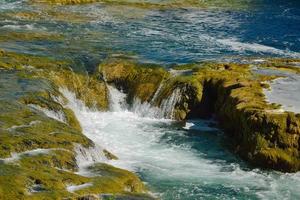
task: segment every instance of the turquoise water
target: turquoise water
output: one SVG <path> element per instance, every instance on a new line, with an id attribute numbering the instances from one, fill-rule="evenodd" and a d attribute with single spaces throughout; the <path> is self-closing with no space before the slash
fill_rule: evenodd
<path id="1" fill-rule="evenodd" d="M 147 9 L 125 6 L 111 6 L 98 3 L 75 6 L 60 6 L 32 5 L 20 0 L 2 0 L 0 4 L 0 34 L 4 35 L 10 32 L 17 32 L 61 34 L 64 39 L 57 41 L 44 39 L 36 41 L 9 41 L 0 43 L 0 48 L 29 53 L 57 57 L 70 58 L 75 61 L 77 65 L 92 70 L 97 63 L 108 56 L 119 54 L 131 55 L 143 61 L 160 63 L 168 65 L 174 63 L 188 63 L 201 60 L 220 60 L 233 59 L 239 56 L 257 56 L 300 57 L 300 5 L 299 1 L 266 0 L 248 1 L 250 6 L 245 9 L 214 8 L 198 9 L 171 9 L 167 10 Z M 35 12 L 38 16 L 31 19 L 21 17 L 15 14 L 22 11 Z"/>
<path id="2" fill-rule="evenodd" d="M 164 200 L 187 200 L 210 199 L 289 199 L 299 199 L 300 173 L 286 174 L 272 171 L 268 171 L 252 168 L 228 151 L 226 147 L 226 139 L 223 133 L 217 128 L 217 124 L 213 121 L 197 120 L 190 121 L 186 124 L 166 119 L 155 118 L 144 113 L 151 113 L 151 108 L 144 106 L 139 110 L 133 109 L 134 105 L 123 108 L 117 105 L 125 96 L 116 90 L 110 90 L 112 108 L 110 112 L 103 112 L 91 111 L 81 106 L 70 92 L 62 91 L 69 101 L 69 107 L 74 111 L 82 126 L 84 134 L 97 144 L 117 155 L 119 159 L 114 161 L 109 161 L 110 164 L 136 172 L 146 183 L 153 195 Z M 141 112 L 144 108 L 148 112 Z"/>
<path id="3" fill-rule="evenodd" d="M 300 1 L 266 0 L 249 1 L 251 6 L 246 9 L 213 8 L 199 9 L 195 8 L 158 10 L 124 6 L 110 6 L 99 3 L 73 6 L 53 6 L 29 4 L 25 1 L 15 0 L 1 0 L 0 5 L 0 48 L 18 52 L 74 60 L 74 69 L 93 71 L 97 64 L 109 56 L 124 55 L 133 57 L 144 62 L 162 63 L 166 66 L 176 63 L 187 63 L 204 60 L 237 60 L 245 56 L 266 57 L 271 56 L 300 58 Z M 170 120 L 141 116 L 139 111 L 130 109 L 119 109 L 104 113 L 87 110 L 79 107 L 69 94 L 65 94 L 70 100 L 70 106 L 75 112 L 84 130 L 84 133 L 96 143 L 116 154 L 120 159 L 110 163 L 120 167 L 135 171 L 146 183 L 155 196 L 168 200 L 179 199 L 184 200 L 207 199 L 299 199 L 300 173 L 286 174 L 252 168 L 228 151 L 226 147 L 226 138 L 214 122 L 197 120 L 182 124 Z M 34 82 L 20 80 L 13 74 L 1 74 L 0 79 L 6 96 L 16 96 L 23 91 L 38 90 Z M 7 37 L 13 33 L 35 33 L 53 36 L 28 41 L 22 39 L 1 40 L 1 37 Z M 17 14 L 21 12 L 34 13 L 34 17 L 25 17 Z M 112 103 L 121 96 L 118 92 L 114 90 Z M 16 93 L 9 93 L 15 89 Z"/>

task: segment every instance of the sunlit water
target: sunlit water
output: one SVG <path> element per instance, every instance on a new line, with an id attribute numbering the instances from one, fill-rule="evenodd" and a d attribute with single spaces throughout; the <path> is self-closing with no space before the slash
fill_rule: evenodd
<path id="1" fill-rule="evenodd" d="M 145 117 L 140 117 L 139 113 L 132 112 L 130 110 L 116 106 L 116 102 L 121 102 L 122 95 L 114 90 L 112 101 L 114 106 L 112 112 L 97 112 L 89 110 L 68 91 L 62 90 L 64 94 L 70 101 L 68 106 L 74 110 L 76 115 L 80 121 L 85 135 L 91 139 L 97 144 L 109 150 L 118 156 L 120 160 L 114 161 L 109 161 L 109 163 L 119 167 L 135 171 L 146 183 L 155 196 L 170 200 L 179 199 L 183 200 L 208 199 L 299 199 L 300 174 L 286 174 L 250 168 L 229 152 L 224 147 L 224 134 L 216 128 L 214 122 L 197 120 L 191 121 L 185 125 L 170 120 Z"/>
<path id="2" fill-rule="evenodd" d="M 121 54 L 133 56 L 142 61 L 161 63 L 167 65 L 175 63 L 187 63 L 202 60 L 229 60 L 241 56 L 271 56 L 300 58 L 300 6 L 297 0 L 292 1 L 274 0 L 252 1 L 254 6 L 246 10 L 216 9 L 187 9 L 153 10 L 130 7 L 108 6 L 99 3 L 74 6 L 49 7 L 45 5 L 32 5 L 20 0 L 0 0 L 0 36 L 6 36 L 12 33 L 25 33 L 60 34 L 63 39 L 55 40 L 47 38 L 33 41 L 0 40 L 0 48 L 23 53 L 42 55 L 73 60 L 75 69 L 93 71 L 96 65 L 108 56 Z M 267 199 L 300 199 L 300 174 L 285 174 L 251 168 L 226 150 L 223 133 L 210 125 L 214 122 L 197 120 L 184 125 L 170 120 L 145 115 L 145 113 L 157 113 L 150 110 L 143 110 L 141 105 L 131 108 L 119 104 L 124 96 L 115 89 L 112 95 L 112 112 L 97 112 L 86 109 L 70 92 L 63 91 L 70 101 L 69 106 L 73 109 L 81 123 L 85 134 L 97 144 L 117 155 L 119 160 L 110 162 L 111 164 L 134 171 L 146 182 L 152 192 L 163 199 Z M 17 12 L 37 13 L 39 17 L 21 18 Z M 6 90 L 9 95 L 15 89 L 11 86 Z M 3 74 L 3 81 L 8 78 Z"/>
<path id="3" fill-rule="evenodd" d="M 20 0 L 1 0 L 0 5 L 0 34 L 4 35 L 11 31 L 16 32 L 29 32 L 55 34 L 61 34 L 65 39 L 58 41 L 49 40 L 35 41 L 8 41 L 0 42 L 0 48 L 23 52 L 57 57 L 70 58 L 77 62 L 77 67 L 83 66 L 91 71 L 97 63 L 109 55 L 122 54 L 134 56 L 141 60 L 165 64 L 178 63 L 188 63 L 201 60 L 209 60 L 230 59 L 236 56 L 263 56 L 300 57 L 300 5 L 299 1 L 267 0 L 251 0 L 250 7 L 246 9 L 182 9 L 160 10 L 143 9 L 135 7 L 117 6 L 108 6 L 100 3 L 83 5 L 50 7 L 45 5 L 32 5 Z M 26 18 L 14 14 L 20 12 L 34 13 L 38 16 L 31 18 Z"/>

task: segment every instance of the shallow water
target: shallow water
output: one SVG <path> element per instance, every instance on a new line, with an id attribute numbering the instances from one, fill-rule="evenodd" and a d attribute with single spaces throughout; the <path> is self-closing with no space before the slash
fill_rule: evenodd
<path id="1" fill-rule="evenodd" d="M 264 93 L 266 97 L 266 100 L 271 103 L 276 103 L 281 105 L 280 109 L 278 110 L 279 112 L 288 111 L 298 113 L 300 113 L 300 78 L 299 74 L 297 74 L 285 71 L 281 71 L 272 69 L 264 69 L 256 68 L 254 67 L 252 71 L 257 74 L 264 75 L 272 75 L 281 77 L 269 82 L 270 86 L 270 88 L 264 89 Z"/>
<path id="2" fill-rule="evenodd" d="M 176 122 L 171 120 L 146 117 L 140 117 L 139 113 L 132 112 L 130 108 L 106 112 L 97 112 L 89 110 L 68 91 L 63 90 L 64 95 L 69 99 L 69 107 L 73 109 L 83 128 L 84 134 L 91 139 L 97 144 L 107 149 L 118 156 L 119 160 L 107 162 L 116 166 L 134 171 L 145 181 L 153 194 L 164 199 L 174 200 L 175 199 L 233 199 L 299 199 L 300 195 L 298 189 L 300 185 L 300 173 L 292 174 L 287 174 L 250 168 L 243 162 L 226 150 L 223 133 L 218 129 L 213 121 L 209 121 L 197 120 L 188 122 L 185 126 Z M 120 101 L 121 94 L 113 90 L 113 105 Z M 113 108 L 120 108 L 118 105 Z"/>

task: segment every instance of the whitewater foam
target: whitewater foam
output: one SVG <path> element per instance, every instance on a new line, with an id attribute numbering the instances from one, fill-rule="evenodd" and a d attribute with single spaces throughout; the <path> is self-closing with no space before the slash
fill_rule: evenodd
<path id="1" fill-rule="evenodd" d="M 272 47 L 269 46 L 256 43 L 250 43 L 237 41 L 239 40 L 235 38 L 228 38 L 226 39 L 218 39 L 216 40 L 219 44 L 230 47 L 231 50 L 243 53 L 244 52 L 248 51 L 258 53 L 267 53 L 272 54 L 285 56 L 298 58 L 300 57 L 300 53 L 291 51 L 289 50 L 283 50 Z"/>
<path id="2" fill-rule="evenodd" d="M 41 107 L 41 106 L 33 104 L 28 104 L 29 107 L 30 105 L 30 107 L 40 111 L 50 118 L 54 119 L 61 122 L 66 123 L 66 121 L 64 113 L 61 111 L 55 111 L 44 108 Z"/>
<path id="3" fill-rule="evenodd" d="M 266 96 L 267 101 L 272 103 L 276 103 L 280 104 L 283 110 L 298 113 L 300 113 L 300 82 L 300 76 L 298 75 L 291 75 L 291 74 L 288 76 L 283 78 L 279 78 L 274 80 L 270 83 L 270 89 L 264 89 L 264 92 Z"/>
<path id="4" fill-rule="evenodd" d="M 66 190 L 72 193 L 76 192 L 75 191 L 83 189 L 89 187 L 93 185 L 92 183 L 83 183 L 85 184 L 77 185 L 67 185 L 66 189 L 68 189 Z"/>
<path id="5" fill-rule="evenodd" d="M 178 88 L 177 87 L 167 99 L 163 100 L 160 107 L 165 118 L 175 119 L 173 118 L 175 117 L 174 114 L 176 104 L 181 100 L 181 98 L 182 90 Z"/>
<path id="6" fill-rule="evenodd" d="M 292 198 L 300 198 L 297 189 L 300 185 L 299 173 L 286 175 L 280 173 L 266 172 L 256 169 L 248 169 L 237 159 L 225 150 L 221 144 L 222 134 L 220 131 L 213 131 L 211 122 L 189 122 L 189 130 L 185 130 L 177 125 L 174 121 L 157 119 L 158 118 L 143 118 L 134 113 L 127 110 L 116 112 L 99 112 L 80 107 L 83 103 L 76 99 L 74 94 L 62 90 L 62 92 L 69 101 L 68 106 L 72 109 L 79 120 L 83 129 L 83 133 L 95 143 L 117 155 L 119 160 L 107 160 L 106 163 L 122 168 L 138 172 L 153 190 L 157 194 L 163 199 L 191 199 L 212 198 L 219 196 L 225 199 L 231 198 L 233 193 L 239 198 L 273 199 Z M 204 124 L 204 132 L 200 127 Z M 117 96 L 122 97 L 119 93 Z"/>
<path id="7" fill-rule="evenodd" d="M 95 146 L 86 148 L 79 144 L 75 144 L 74 151 L 75 149 L 76 156 L 77 157 L 75 157 L 78 168 L 78 170 L 77 174 L 79 174 L 87 176 L 92 176 L 92 175 L 86 168 L 91 165 L 93 164 L 107 161 L 107 159 L 103 151 L 103 148 L 96 144 Z"/>
<path id="8" fill-rule="evenodd" d="M 51 151 L 56 150 L 62 150 L 67 151 L 66 149 L 58 148 L 44 149 L 38 148 L 36 149 L 30 150 L 18 153 L 11 153 L 11 157 L 5 158 L 0 158 L 0 162 L 1 161 L 5 163 L 9 163 L 17 161 L 23 156 L 34 156 L 42 154 L 49 154 Z"/>

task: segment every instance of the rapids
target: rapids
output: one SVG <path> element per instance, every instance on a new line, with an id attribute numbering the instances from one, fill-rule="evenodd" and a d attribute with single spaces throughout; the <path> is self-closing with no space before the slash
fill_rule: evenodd
<path id="1" fill-rule="evenodd" d="M 217 127 L 215 121 L 194 120 L 188 122 L 184 125 L 166 118 L 156 118 L 151 115 L 153 107 L 146 106 L 151 116 L 141 115 L 137 112 L 132 110 L 135 106 L 125 106 L 124 94 L 110 86 L 111 106 L 111 112 L 102 112 L 91 110 L 83 106 L 83 103 L 76 99 L 74 94 L 64 89 L 60 90 L 69 101 L 68 106 L 74 111 L 82 126 L 84 134 L 98 145 L 110 151 L 119 157 L 120 160 L 104 161 L 115 166 L 136 172 L 146 183 L 153 195 L 166 200 L 182 199 L 186 200 L 203 199 L 299 199 L 300 173 L 288 174 L 251 168 L 225 149 L 226 139 L 222 132 Z"/>
<path id="2" fill-rule="evenodd" d="M 205 60 L 224 61 L 239 61 L 244 57 L 257 57 L 261 59 L 268 57 L 285 57 L 300 58 L 300 2 L 296 0 L 236 0 L 250 2 L 252 6 L 246 9 L 224 9 L 210 8 L 200 9 L 194 8 L 184 9 L 180 8 L 163 10 L 109 5 L 99 3 L 67 6 L 48 6 L 44 4 L 32 4 L 25 0 L 0 0 L 0 48 L 10 51 L 70 60 L 73 62 L 74 71 L 94 72 L 97 65 L 110 56 L 129 56 L 141 61 L 162 64 L 166 66 L 189 63 Z M 165 200 L 226 199 L 300 199 L 300 173 L 287 174 L 252 168 L 228 151 L 226 147 L 226 138 L 215 122 L 199 120 L 189 121 L 185 124 L 171 120 L 173 106 L 180 97 L 180 92 L 176 91 L 164 101 L 161 108 L 155 108 L 149 103 L 141 103 L 137 98 L 133 105 L 127 105 L 125 101 L 126 95 L 110 86 L 110 112 L 101 112 L 88 109 L 70 92 L 64 89 L 60 90 L 69 100 L 68 106 L 73 110 L 79 120 L 85 135 L 97 144 L 95 148 L 87 149 L 78 146 L 76 151 L 81 152 L 76 158 L 81 164 L 79 173 L 89 173 L 84 170 L 85 166 L 94 162 L 106 162 L 115 166 L 136 172 L 149 188 L 153 195 Z M 300 105 L 297 96 L 299 89 L 299 80 L 291 84 L 290 79 L 280 79 L 272 84 L 272 90 L 267 93 L 270 101 L 289 105 L 284 109 L 293 110 Z M 19 88 L 15 76 L 3 72 L 0 76 L 5 96 L 13 97 L 17 96 L 26 90 L 39 89 L 43 84 L 35 85 L 29 81 L 25 82 Z M 34 107 L 54 119 L 64 121 L 64 115 Z M 104 148 L 118 156 L 119 160 L 109 161 L 101 153 Z M 90 184 L 68 186 L 69 191 L 75 191 Z M 292 94 L 286 103 L 286 93 L 276 96 L 277 91 L 287 91 Z M 21 126 L 30 126 L 37 122 L 33 122 Z M 17 159 L 19 155 L 15 155 L 12 159 Z"/>

